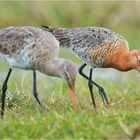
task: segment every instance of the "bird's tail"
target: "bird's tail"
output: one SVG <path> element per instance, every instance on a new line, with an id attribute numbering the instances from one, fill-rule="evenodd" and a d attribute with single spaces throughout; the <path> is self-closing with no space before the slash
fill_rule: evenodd
<path id="1" fill-rule="evenodd" d="M 56 38 L 59 42 L 61 44 L 59 45 L 67 48 L 71 47 L 70 46 L 70 38 L 68 33 L 68 29 L 62 28 L 51 28 L 47 26 L 42 26 L 44 30 L 45 30 L 52 33 Z"/>

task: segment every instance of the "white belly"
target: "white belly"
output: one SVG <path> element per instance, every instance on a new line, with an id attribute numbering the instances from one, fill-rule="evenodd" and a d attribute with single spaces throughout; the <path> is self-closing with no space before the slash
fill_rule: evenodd
<path id="1" fill-rule="evenodd" d="M 3 55 L 3 56 L 7 63 L 9 63 L 10 66 L 23 69 L 30 69 L 31 68 L 30 61 L 27 56 L 25 59 L 24 55 L 22 56 L 14 56 L 10 57 L 9 55 Z"/>
<path id="2" fill-rule="evenodd" d="M 31 58 L 33 54 L 33 50 L 32 49 L 33 43 L 29 43 L 27 46 L 22 49 L 21 49 L 19 53 L 15 54 L 12 54 L 12 56 L 4 54 L 2 54 L 7 63 L 9 63 L 10 66 L 23 69 L 31 69 L 32 67 L 32 63 Z"/>

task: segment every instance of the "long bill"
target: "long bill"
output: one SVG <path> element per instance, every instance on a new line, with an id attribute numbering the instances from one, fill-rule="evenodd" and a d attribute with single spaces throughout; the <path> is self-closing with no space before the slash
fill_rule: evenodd
<path id="1" fill-rule="evenodd" d="M 73 106 L 74 110 L 77 111 L 78 109 L 78 100 L 76 94 L 75 86 L 73 85 L 69 85 L 70 89 L 70 93 L 72 98 Z"/>

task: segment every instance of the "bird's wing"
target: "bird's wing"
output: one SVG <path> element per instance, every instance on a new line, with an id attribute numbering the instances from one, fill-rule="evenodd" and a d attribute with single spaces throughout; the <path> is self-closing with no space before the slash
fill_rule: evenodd
<path id="1" fill-rule="evenodd" d="M 95 49 L 99 47 L 104 47 L 102 46 L 112 43 L 110 44 L 114 44 L 118 41 L 127 42 L 123 37 L 112 31 L 108 29 L 96 27 L 88 27 L 86 28 L 77 28 L 75 31 L 75 33 L 73 30 L 69 30 L 68 34 L 70 39 L 70 42 L 73 46 L 82 48 L 87 47 L 85 48 L 90 48 L 94 49 L 95 47 Z M 128 45 L 127 48 L 128 50 Z M 113 47 L 115 47 L 114 45 Z M 126 47 L 125 45 L 124 47 Z"/>
<path id="2" fill-rule="evenodd" d="M 90 64 L 91 60 L 97 60 L 97 58 L 101 59 L 104 58 L 104 62 L 107 55 L 113 54 L 118 51 L 115 50 L 120 50 L 125 51 L 129 50 L 128 44 L 126 40 L 121 36 L 114 32 L 108 29 L 102 28 L 86 27 L 88 28 L 79 28 L 75 30 L 76 29 L 72 29 L 68 31 L 67 30 L 70 40 L 70 47 L 75 53 L 77 55 L 83 60 L 89 64 L 92 65 L 94 64 Z M 106 56 L 103 55 L 107 54 L 106 55 Z"/>
<path id="3" fill-rule="evenodd" d="M 10 56 L 10 53 L 16 53 L 14 52 L 18 51 L 18 49 L 25 46 L 24 44 L 28 43 L 26 42 L 33 44 L 34 40 L 33 39 L 33 34 L 28 30 L 24 27 L 7 27 L 9 28 L 1 29 L 0 32 L 0 52 L 4 54 L 9 54 Z"/>
<path id="4" fill-rule="evenodd" d="M 46 30 L 50 32 L 59 40 L 60 44 L 67 48 L 71 48 L 72 49 L 74 47 L 78 48 L 78 47 L 80 48 L 78 49 L 87 47 L 90 48 L 95 49 L 99 47 L 101 47 L 108 44 L 110 45 L 111 44 L 109 43 L 114 44 L 119 40 L 119 41 L 126 42 L 127 45 L 124 46 L 124 48 L 129 49 L 127 41 L 121 36 L 118 34 L 114 32 L 109 29 L 98 27 L 85 27 L 69 29 L 63 28 L 51 28 L 47 27 Z M 115 47 L 115 46 L 116 45 L 112 46 Z"/>

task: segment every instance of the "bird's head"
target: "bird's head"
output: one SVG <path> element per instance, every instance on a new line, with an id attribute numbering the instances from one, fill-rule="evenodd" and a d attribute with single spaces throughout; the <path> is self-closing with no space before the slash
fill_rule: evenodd
<path id="1" fill-rule="evenodd" d="M 136 70 L 139 72 L 140 72 L 140 51 L 134 50 L 130 51 L 127 51 L 129 52 L 123 53 L 121 54 L 120 57 L 119 56 L 117 60 L 119 61 L 115 61 L 117 64 L 115 68 L 121 71 L 127 71 L 135 69 Z"/>
<path id="2" fill-rule="evenodd" d="M 76 77 L 77 75 L 77 70 L 76 66 L 72 61 L 68 60 L 63 60 L 63 64 L 61 66 L 61 78 L 65 79 L 67 82 L 69 86 L 72 98 L 73 99 L 74 109 L 77 110 L 77 100 L 75 88 Z"/>
<path id="3" fill-rule="evenodd" d="M 74 90 L 76 78 L 77 73 L 77 69 L 75 64 L 71 61 L 69 60 L 65 60 L 61 68 L 63 69 L 61 75 L 62 78 L 66 80 L 71 90 Z"/>

